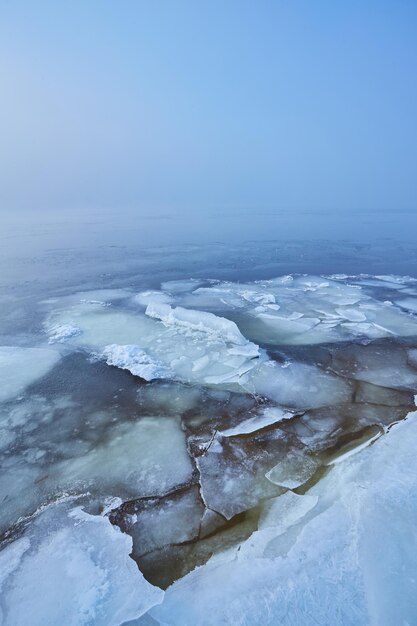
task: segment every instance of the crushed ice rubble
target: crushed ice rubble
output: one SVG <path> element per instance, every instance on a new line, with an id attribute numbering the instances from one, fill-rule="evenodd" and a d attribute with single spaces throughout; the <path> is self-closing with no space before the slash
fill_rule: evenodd
<path id="1" fill-rule="evenodd" d="M 212 624 L 379 624 L 414 623 L 417 615 L 415 526 L 417 521 L 417 466 L 414 453 L 417 421 L 412 410 L 417 389 L 417 280 L 406 277 L 286 276 L 277 279 L 244 284 L 205 280 L 171 281 L 152 291 L 107 290 L 77 294 L 45 303 L 49 310 L 45 326 L 50 344 L 34 348 L 0 347 L 0 372 L 4 381 L 0 409 L 0 448 L 4 453 L 0 491 L 4 506 L 0 521 L 8 537 L 0 557 L 0 624 L 18 626 L 44 624 L 120 624 L 139 617 L 137 624 L 207 625 Z M 74 416 L 82 408 L 66 395 L 49 398 L 25 390 L 80 350 L 145 380 L 135 391 L 137 416 L 122 420 L 117 413 L 91 412 L 85 422 L 94 422 L 95 440 L 77 424 L 78 438 L 73 440 Z M 16 498 L 9 494 L 11 484 L 15 486 Z M 22 377 L 10 376 L 10 367 Z"/>

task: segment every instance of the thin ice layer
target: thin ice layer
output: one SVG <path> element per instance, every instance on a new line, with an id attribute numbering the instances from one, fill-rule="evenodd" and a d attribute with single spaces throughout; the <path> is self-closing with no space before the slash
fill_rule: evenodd
<path id="1" fill-rule="evenodd" d="M 185 437 L 177 418 L 155 417 L 142 417 L 136 421 L 117 424 L 109 431 L 107 441 L 93 447 L 85 454 L 57 463 L 54 467 L 55 478 L 53 482 L 62 488 L 67 489 L 77 485 L 83 488 L 90 488 L 97 492 L 123 496 L 129 498 L 160 495 L 164 495 L 179 485 L 185 484 L 191 481 L 193 468 L 186 448 Z"/>
<path id="2" fill-rule="evenodd" d="M 25 388 L 48 373 L 58 361 L 60 357 L 59 353 L 55 350 L 51 348 L 28 348 L 13 346 L 0 346 L 0 402 L 6 401 L 14 397 L 23 392 Z"/>
<path id="3" fill-rule="evenodd" d="M 56 411 L 44 401 L 37 406 L 31 402 L 19 412 L 18 407 L 10 411 L 15 420 L 23 423 L 26 444 L 23 449 L 14 448 L 15 443 L 20 446 L 23 439 L 18 436 L 16 442 L 11 444 L 9 454 L 2 454 L 0 477 L 0 532 L 8 529 L 19 517 L 32 514 L 40 504 L 48 501 L 62 492 L 81 493 L 88 491 L 93 497 L 118 496 L 128 499 L 163 495 L 182 485 L 192 482 L 193 467 L 187 451 L 185 438 L 178 417 L 153 416 L 119 422 L 113 412 L 87 415 L 88 429 L 83 434 L 79 430 L 79 421 L 70 418 L 72 414 L 76 414 L 81 410 L 76 404 L 65 411 Z M 48 419 L 35 434 L 29 428 L 36 429 L 44 414 Z"/>
<path id="4" fill-rule="evenodd" d="M 283 365 L 273 361 L 267 361 L 259 364 L 258 368 L 253 370 L 247 388 L 267 397 L 280 405 L 297 408 L 316 407 L 338 404 L 352 401 L 352 388 L 349 381 L 326 372 L 315 366 L 295 362 Z"/>
<path id="5" fill-rule="evenodd" d="M 163 592 L 146 581 L 129 555 L 132 548 L 132 538 L 123 534 L 104 517 L 89 515 L 79 508 L 68 510 L 68 506 L 53 505 L 40 515 L 27 530 L 23 538 L 16 540 L 0 552 L 0 597 L 0 624 L 18 626 L 54 626 L 61 624 L 68 626 L 118 626 L 126 621 L 139 617 L 163 599 Z"/>
<path id="6" fill-rule="evenodd" d="M 133 553 L 136 558 L 171 544 L 180 544 L 198 537 L 204 509 L 197 487 L 191 488 L 161 499 L 148 499 L 138 502 L 129 517 L 129 533 L 133 538 Z"/>
<path id="7" fill-rule="evenodd" d="M 217 438 L 204 446 L 203 453 L 196 457 L 196 462 L 200 475 L 201 495 L 207 507 L 230 519 L 237 514 L 256 506 L 260 500 L 277 495 L 283 490 L 274 484 L 265 477 L 266 472 L 270 470 L 280 458 L 284 458 L 287 452 L 288 445 L 283 436 L 282 432 L 276 430 L 270 433 L 261 431 L 250 438 L 229 438 L 225 437 Z"/>

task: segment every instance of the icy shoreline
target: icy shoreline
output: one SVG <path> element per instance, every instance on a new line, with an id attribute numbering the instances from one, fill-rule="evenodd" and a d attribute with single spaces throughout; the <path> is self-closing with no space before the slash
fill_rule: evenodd
<path id="1" fill-rule="evenodd" d="M 413 585 L 417 575 L 413 557 L 417 516 L 417 465 L 413 453 L 417 439 L 417 420 L 413 409 L 417 383 L 417 280 L 407 277 L 383 276 L 291 276 L 245 283 L 204 279 L 164 281 L 158 290 L 100 289 L 41 301 L 45 334 L 36 336 L 31 347 L 1 346 L 0 361 L 4 383 L 0 395 L 1 510 L 0 525 L 7 535 L 0 554 L 2 563 L 0 625 L 25 626 L 25 615 L 34 616 L 31 624 L 119 624 L 139 617 L 138 624 L 195 625 L 315 624 L 390 625 L 415 621 L 417 610 Z"/>
<path id="2" fill-rule="evenodd" d="M 111 624 L 115 626 L 149 613 L 157 624 L 172 626 L 212 626 L 222 623 L 251 626 L 258 624 L 312 625 L 316 623 L 389 626 L 401 623 L 413 623 L 417 609 L 415 586 L 417 575 L 415 524 L 417 520 L 417 467 L 415 452 L 417 437 L 417 412 L 409 415 L 376 442 L 341 462 L 303 496 L 290 491 L 269 501 L 259 521 L 258 529 L 244 542 L 211 558 L 207 563 L 176 582 L 164 593 L 146 582 L 128 555 L 131 549 L 131 539 L 110 525 L 106 517 L 91 516 L 65 502 L 48 507 L 34 522 L 25 535 L 0 552 L 2 566 L 0 625 L 26 626 L 28 614 L 32 625 L 73 624 Z"/>
<path id="3" fill-rule="evenodd" d="M 259 523 L 259 529 L 243 544 L 213 558 L 206 564 L 175 583 L 167 591 L 161 605 L 149 612 L 160 624 L 188 626 L 195 624 L 211 626 L 222 623 L 241 625 L 268 624 L 302 625 L 329 624 L 391 626 L 395 624 L 414 623 L 417 613 L 417 597 L 415 591 L 417 576 L 417 541 L 415 533 L 417 517 L 417 465 L 415 451 L 417 439 L 417 413 L 414 413 L 371 446 L 344 460 L 304 496 L 298 496 L 289 491 L 271 503 Z"/>

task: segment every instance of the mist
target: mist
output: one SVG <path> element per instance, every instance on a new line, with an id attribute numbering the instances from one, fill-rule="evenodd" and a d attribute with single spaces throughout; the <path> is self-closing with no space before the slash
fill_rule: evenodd
<path id="1" fill-rule="evenodd" d="M 106 219 L 138 225 L 138 230 L 155 233 L 154 241 L 234 238 L 308 235 L 361 238 L 365 227 L 369 237 L 393 235 L 408 236 L 416 211 L 417 189 L 417 83 L 414 78 L 417 59 L 417 6 L 413 3 L 308 3 L 262 2 L 258 7 L 248 2 L 179 3 L 54 3 L 4 2 L 0 7 L 0 68 L 2 91 L 0 126 L 0 208 L 3 224 L 11 225 L 17 212 L 31 222 L 56 220 L 83 223 Z M 148 228 L 149 218 L 158 218 L 157 227 Z M 397 212 L 406 216 L 398 226 Z"/>

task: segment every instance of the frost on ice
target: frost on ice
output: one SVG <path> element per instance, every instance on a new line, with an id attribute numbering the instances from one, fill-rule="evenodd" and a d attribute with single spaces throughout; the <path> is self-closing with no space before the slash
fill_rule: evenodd
<path id="1" fill-rule="evenodd" d="M 148 381 L 160 378 L 173 378 L 174 374 L 170 369 L 154 360 L 145 352 L 137 346 L 133 345 L 123 345 L 113 344 L 105 347 L 102 354 L 108 364 L 122 369 L 126 369 L 134 375 L 142 378 Z"/>
<path id="2" fill-rule="evenodd" d="M 79 508 L 70 509 L 68 505 L 61 504 L 49 507 L 37 517 L 23 537 L 5 547 L 0 553 L 0 624 L 18 626 L 54 626 L 61 623 L 70 626 L 88 625 L 117 626 L 128 620 L 138 618 L 156 604 L 162 601 L 163 592 L 147 582 L 129 556 L 133 540 L 110 524 L 106 517 L 89 515 Z"/>

